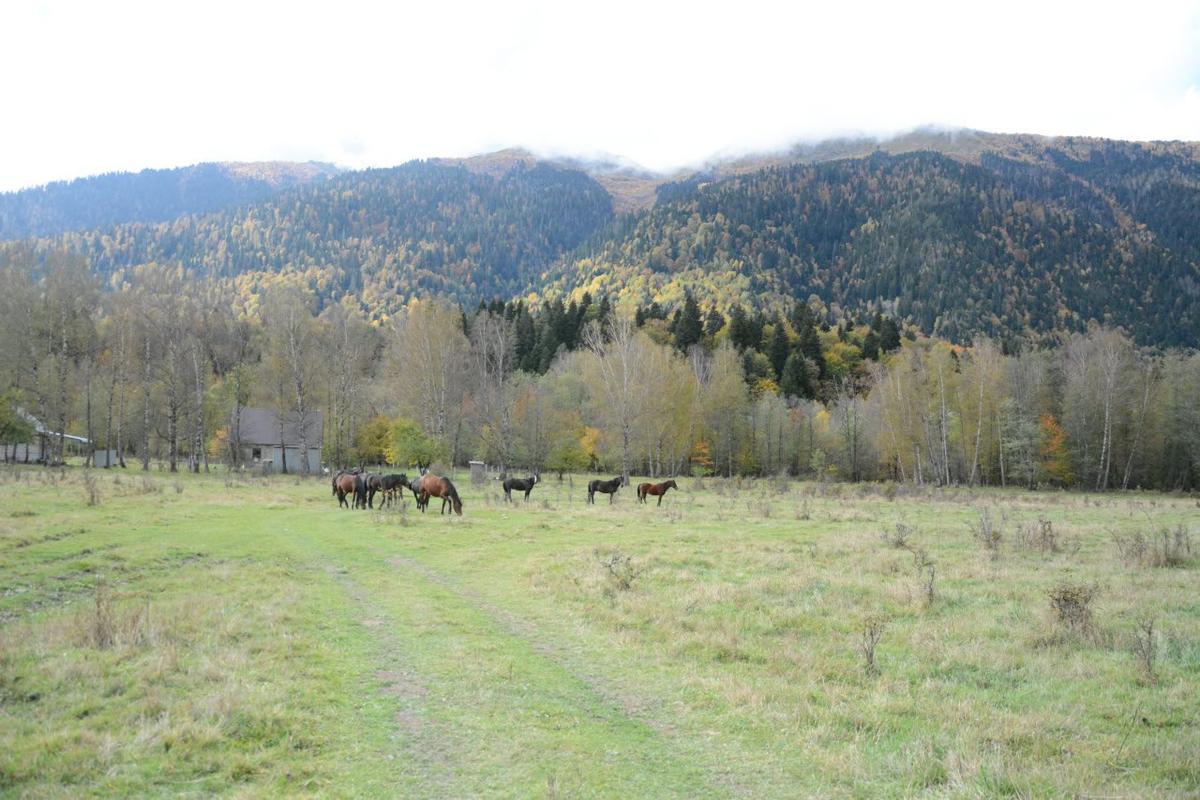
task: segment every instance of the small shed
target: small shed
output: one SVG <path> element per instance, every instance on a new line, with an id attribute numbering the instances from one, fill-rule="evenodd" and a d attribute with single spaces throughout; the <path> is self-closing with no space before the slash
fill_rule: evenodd
<path id="1" fill-rule="evenodd" d="M 486 467 L 485 462 L 471 460 L 469 463 L 472 485 L 476 487 L 482 486 L 485 482 L 486 478 Z"/>
<path id="2" fill-rule="evenodd" d="M 29 425 L 33 433 L 29 441 L 3 445 L 0 449 L 0 462 L 45 463 L 51 458 L 57 458 L 57 441 L 61 438 L 65 452 L 85 455 L 90 441 L 84 437 L 52 431 L 40 420 L 19 406 L 16 411 Z"/>
<path id="3" fill-rule="evenodd" d="M 106 468 L 118 465 L 120 461 L 117 450 L 113 449 L 99 449 L 94 451 L 93 456 L 93 466 Z"/>
<path id="4" fill-rule="evenodd" d="M 301 416 L 296 412 L 289 412 L 281 416 L 271 409 L 247 408 L 242 410 L 238 430 L 238 443 L 243 463 L 260 466 L 269 471 L 292 473 L 303 473 L 303 458 L 307 459 L 309 473 L 319 473 L 321 468 L 321 447 L 323 439 L 323 414 L 319 411 L 310 411 Z M 307 453 L 302 455 L 301 448 L 302 438 L 307 447 Z"/>

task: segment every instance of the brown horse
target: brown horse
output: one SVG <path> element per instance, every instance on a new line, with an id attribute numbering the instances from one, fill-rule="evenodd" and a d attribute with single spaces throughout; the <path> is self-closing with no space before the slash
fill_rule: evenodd
<path id="1" fill-rule="evenodd" d="M 446 505 L 449 501 L 455 514 L 462 516 L 462 503 L 452 482 L 446 478 L 427 474 L 423 476 L 420 482 L 421 501 L 427 505 L 429 497 L 437 497 L 443 499 L 441 513 L 445 513 Z"/>
<path id="2" fill-rule="evenodd" d="M 358 492 L 356 491 L 358 482 L 362 479 L 359 475 L 347 472 L 343 472 L 336 476 L 333 481 L 334 494 L 338 497 L 339 507 L 345 506 L 349 509 L 350 505 L 346 500 L 346 495 L 353 495 L 355 498 L 355 506 L 357 507 Z"/>
<path id="3" fill-rule="evenodd" d="M 637 488 L 637 494 L 639 502 L 645 503 L 648 495 L 658 496 L 658 505 L 661 506 L 662 500 L 668 489 L 674 488 L 679 489 L 674 479 L 657 484 L 645 483 L 640 484 Z"/>
<path id="4" fill-rule="evenodd" d="M 425 476 L 422 475 L 411 481 L 408 485 L 413 494 L 418 510 L 424 513 L 428 498 L 422 495 L 421 490 L 422 482 Z"/>

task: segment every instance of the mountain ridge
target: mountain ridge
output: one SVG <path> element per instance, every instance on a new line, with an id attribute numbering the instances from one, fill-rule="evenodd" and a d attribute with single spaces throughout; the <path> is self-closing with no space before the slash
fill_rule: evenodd
<path id="1" fill-rule="evenodd" d="M 256 291 L 279 275 L 299 275 L 324 303 L 351 294 L 377 319 L 392 313 L 410 297 L 445 294 L 468 306 L 493 297 L 540 299 L 604 294 L 628 308 L 653 302 L 677 306 L 687 293 L 724 310 L 737 304 L 777 308 L 814 299 L 831 316 L 889 310 L 929 332 L 964 341 L 974 334 L 1034 337 L 1099 322 L 1127 327 L 1143 344 L 1200 344 L 1200 184 L 1200 144 L 920 129 L 890 140 L 845 139 L 717 163 L 664 176 L 614 159 L 546 158 L 518 148 L 461 159 L 427 159 L 389 168 L 342 171 L 267 189 L 256 199 L 157 222 L 134 221 L 25 239 L 34 248 L 80 251 L 113 286 L 139 263 L 180 264 L 200 276 L 243 279 Z"/>
<path id="2" fill-rule="evenodd" d="M 165 169 L 144 169 L 137 172 L 117 172 L 52 182 L 39 186 L 0 193 L 0 240 L 21 239 L 133 222 L 166 222 L 186 214 L 211 212 L 262 199 L 276 191 L 325 179 L 341 172 L 335 165 L 312 161 L 306 162 L 267 161 L 263 162 L 207 162 Z"/>

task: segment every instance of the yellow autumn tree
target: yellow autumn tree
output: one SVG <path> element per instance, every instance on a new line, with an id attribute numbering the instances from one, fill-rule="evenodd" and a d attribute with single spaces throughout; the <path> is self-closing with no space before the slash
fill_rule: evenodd
<path id="1" fill-rule="evenodd" d="M 1073 481 L 1073 474 L 1066 445 L 1066 432 L 1052 414 L 1044 414 L 1039 421 L 1041 437 L 1041 469 L 1049 481 L 1061 486 L 1069 486 Z"/>

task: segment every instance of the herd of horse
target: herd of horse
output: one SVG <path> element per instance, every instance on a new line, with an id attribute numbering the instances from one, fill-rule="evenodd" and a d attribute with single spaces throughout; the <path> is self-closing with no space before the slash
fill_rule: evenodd
<path id="1" fill-rule="evenodd" d="M 462 516 L 462 502 L 453 484 L 448 478 L 424 474 L 410 481 L 405 473 L 384 475 L 353 469 L 342 469 L 335 473 L 332 480 L 333 495 L 338 498 L 339 507 L 373 509 L 375 496 L 380 494 L 381 508 L 392 505 L 406 487 L 413 493 L 418 509 L 424 512 L 431 496 L 443 499 L 441 513 L 445 514 L 448 503 L 456 515 Z M 513 502 L 512 494 L 514 490 L 524 493 L 524 501 L 528 502 L 531 492 L 540 479 L 536 473 L 526 478 L 508 478 L 501 483 L 506 501 Z M 594 504 L 596 493 L 609 495 L 611 505 L 624 480 L 620 475 L 610 480 L 591 480 L 588 485 L 587 503 Z M 637 498 L 640 503 L 646 503 L 649 496 L 657 496 L 659 507 L 668 489 L 679 489 L 674 479 L 658 483 L 642 483 L 637 486 Z M 352 497 L 352 504 L 346 500 Z"/>
<path id="2" fill-rule="evenodd" d="M 353 469 L 343 469 L 335 473 L 332 479 L 333 495 L 338 498 L 339 507 L 373 509 L 375 496 L 380 493 L 381 507 L 394 503 L 405 487 L 413 493 L 418 509 L 424 512 L 431 497 L 443 499 L 441 513 L 445 514 L 448 503 L 456 515 L 462 516 L 462 502 L 453 483 L 447 478 L 426 473 L 410 481 L 405 474 L 382 475 Z M 347 502 L 347 497 L 353 497 L 353 506 Z"/>

